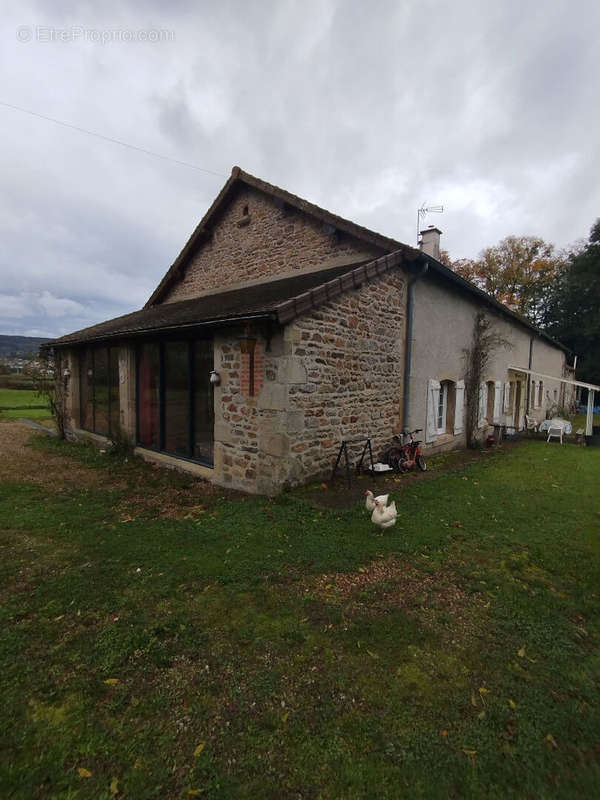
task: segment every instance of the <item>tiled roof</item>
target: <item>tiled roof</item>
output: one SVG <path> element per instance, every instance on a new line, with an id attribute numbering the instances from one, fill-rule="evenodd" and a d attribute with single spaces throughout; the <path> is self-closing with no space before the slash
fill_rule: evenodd
<path id="1" fill-rule="evenodd" d="M 263 317 L 275 320 L 282 324 L 315 305 L 315 298 L 332 298 L 337 290 L 346 291 L 379 274 L 383 264 L 386 270 L 393 264 L 428 261 L 429 275 L 438 279 L 511 319 L 565 351 L 569 350 L 528 321 L 493 298 L 440 262 L 417 249 L 365 228 L 245 172 L 236 166 L 227 182 L 142 310 L 68 335 L 50 342 L 49 346 L 137 335 L 149 332 L 197 326 L 215 325 Z M 348 277 L 355 270 L 349 266 L 281 279 L 246 288 L 217 293 L 190 300 L 161 305 L 161 298 L 173 279 L 179 275 L 198 244 L 211 232 L 214 219 L 239 182 L 271 195 L 280 201 L 382 250 L 389 254 L 366 264 L 362 280 L 356 275 Z M 331 281 L 343 275 L 344 279 L 330 286 Z"/>
<path id="2" fill-rule="evenodd" d="M 315 272 L 283 278 L 188 300 L 152 306 L 67 335 L 49 342 L 47 346 L 63 346 L 127 338 L 153 333 L 164 333 L 204 327 L 216 327 L 263 319 L 285 324 L 295 317 L 375 278 L 401 263 L 402 253 L 382 257 L 367 264 L 350 264 L 328 268 Z"/>

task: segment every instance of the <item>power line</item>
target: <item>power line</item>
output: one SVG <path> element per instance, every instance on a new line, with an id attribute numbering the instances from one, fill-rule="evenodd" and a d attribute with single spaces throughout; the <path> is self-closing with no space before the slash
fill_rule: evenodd
<path id="1" fill-rule="evenodd" d="M 62 121 L 0 100 L 0 105 L 53 123 L 127 148 L 158 158 L 206 173 L 221 178 L 226 178 L 227 176 L 191 163 L 176 159 L 123 141 Z"/>

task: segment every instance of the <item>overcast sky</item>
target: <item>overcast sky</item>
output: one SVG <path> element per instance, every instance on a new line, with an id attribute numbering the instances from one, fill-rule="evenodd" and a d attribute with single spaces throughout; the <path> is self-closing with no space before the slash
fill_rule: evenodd
<path id="1" fill-rule="evenodd" d="M 562 247 L 586 235 L 600 212 L 600 69 L 598 61 L 599 3 L 555 0 L 483 3 L 470 0 L 443 2 L 311 0 L 85 2 L 23 0 L 3 9 L 0 101 L 211 170 L 215 175 L 155 158 L 0 105 L 1 180 L 0 205 L 0 333 L 56 336 L 141 308 L 236 165 L 351 220 L 414 245 L 417 208 L 423 203 L 444 205 L 444 213 L 426 219 L 443 229 L 443 244 L 454 258 L 472 256 L 510 234 L 536 234 Z"/>

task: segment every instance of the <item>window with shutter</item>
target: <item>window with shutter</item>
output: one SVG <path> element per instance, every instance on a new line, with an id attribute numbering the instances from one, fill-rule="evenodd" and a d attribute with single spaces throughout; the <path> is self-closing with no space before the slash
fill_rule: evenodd
<path id="1" fill-rule="evenodd" d="M 496 380 L 495 385 L 494 401 L 493 412 L 493 420 L 492 420 L 494 424 L 499 424 L 502 411 L 502 403 L 503 399 L 502 388 L 502 382 Z"/>
<path id="2" fill-rule="evenodd" d="M 437 421 L 440 387 L 440 382 L 433 380 L 429 380 L 427 387 L 426 423 L 426 441 L 430 443 L 435 441 L 437 433 L 437 429 L 436 425 Z"/>
<path id="3" fill-rule="evenodd" d="M 537 382 L 533 379 L 530 384 L 530 405 L 532 409 L 537 408 Z"/>
<path id="4" fill-rule="evenodd" d="M 455 403 L 454 424 L 453 431 L 455 435 L 462 433 L 464 428 L 464 409 L 465 387 L 464 380 L 459 380 L 456 384 L 455 394 L 456 398 Z"/>
<path id="5" fill-rule="evenodd" d="M 504 400 L 503 409 L 505 413 L 509 412 L 510 408 L 511 400 L 511 382 L 504 382 Z"/>
<path id="6" fill-rule="evenodd" d="M 478 427 L 482 428 L 484 424 L 487 405 L 487 385 L 485 382 L 481 382 L 479 389 L 479 406 L 478 423 Z"/>

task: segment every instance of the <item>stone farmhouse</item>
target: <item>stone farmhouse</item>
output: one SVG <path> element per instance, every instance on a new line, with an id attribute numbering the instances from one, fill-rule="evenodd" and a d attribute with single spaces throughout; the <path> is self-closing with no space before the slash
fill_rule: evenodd
<path id="1" fill-rule="evenodd" d="M 439 229 L 425 229 L 419 250 L 354 224 L 236 168 L 143 309 L 68 335 L 49 343 L 61 359 L 61 373 L 67 389 L 68 426 L 72 435 L 104 442 L 119 435 L 129 438 L 143 458 L 190 471 L 215 483 L 269 495 L 331 472 L 341 441 L 370 436 L 376 458 L 401 430 L 422 428 L 429 453 L 465 446 L 465 348 L 470 347 L 476 315 L 483 308 L 497 331 L 511 345 L 495 350 L 479 392 L 479 425 L 483 435 L 494 423 L 523 428 L 526 414 L 540 418 L 564 402 L 563 376 L 572 376 L 565 348 L 439 262 Z"/>

